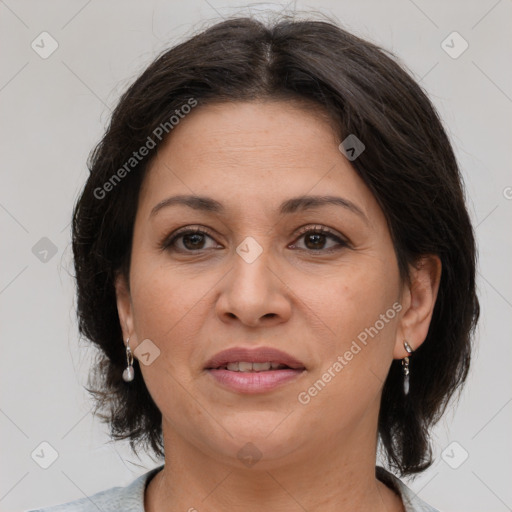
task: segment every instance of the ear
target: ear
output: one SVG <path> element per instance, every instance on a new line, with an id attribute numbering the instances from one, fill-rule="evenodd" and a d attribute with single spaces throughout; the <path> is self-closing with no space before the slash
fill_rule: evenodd
<path id="1" fill-rule="evenodd" d="M 410 269 L 410 284 L 405 283 L 402 292 L 402 300 L 403 312 L 399 324 L 393 358 L 400 359 L 408 355 L 403 342 L 407 341 L 413 350 L 417 349 L 424 341 L 427 336 L 438 292 L 441 277 L 442 265 L 440 258 L 436 255 L 424 255 Z"/>
<path id="2" fill-rule="evenodd" d="M 115 281 L 115 285 L 117 308 L 123 335 L 124 342 L 128 338 L 132 338 L 132 342 L 135 334 L 133 318 L 133 309 L 129 287 L 127 280 L 123 273 L 119 272 L 116 276 Z M 135 343 L 130 343 L 133 347 Z"/>

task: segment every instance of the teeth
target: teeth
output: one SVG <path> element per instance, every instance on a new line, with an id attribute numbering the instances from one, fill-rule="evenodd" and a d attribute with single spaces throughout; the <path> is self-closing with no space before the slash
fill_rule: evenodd
<path id="1" fill-rule="evenodd" d="M 227 370 L 232 371 L 237 371 L 242 372 L 265 371 L 274 370 L 280 368 L 285 368 L 286 366 L 279 363 L 271 362 L 254 363 L 250 362 L 233 362 L 226 365 Z"/>
<path id="2" fill-rule="evenodd" d="M 246 372 L 253 371 L 253 363 L 247 362 L 239 362 L 238 365 L 238 371 L 242 372 Z"/>
<path id="3" fill-rule="evenodd" d="M 255 371 L 267 371 L 271 369 L 271 363 L 267 362 L 262 362 L 264 363 L 252 363 L 252 369 Z"/>

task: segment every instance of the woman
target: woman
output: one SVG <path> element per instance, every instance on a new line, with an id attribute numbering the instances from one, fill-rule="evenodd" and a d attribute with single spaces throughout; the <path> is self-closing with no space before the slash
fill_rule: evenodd
<path id="1" fill-rule="evenodd" d="M 94 370 L 92 392 L 114 439 L 129 439 L 133 449 L 146 449 L 163 458 L 165 463 L 125 486 L 44 511 L 122 510 L 127 511 L 314 510 L 434 511 L 391 472 L 375 464 L 378 447 L 393 470 L 403 476 L 418 474 L 432 464 L 429 432 L 467 376 L 479 305 L 475 290 L 475 240 L 465 204 L 461 177 L 450 143 L 432 104 L 411 77 L 382 50 L 325 21 L 284 21 L 269 27 L 251 18 L 225 20 L 156 58 L 121 98 L 105 136 L 92 155 L 88 180 L 74 212 L 73 235 L 80 332 L 100 348 L 103 358 Z"/>

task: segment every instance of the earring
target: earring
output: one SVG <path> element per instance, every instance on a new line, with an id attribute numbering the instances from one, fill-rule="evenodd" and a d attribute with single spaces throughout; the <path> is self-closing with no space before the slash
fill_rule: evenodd
<path id="1" fill-rule="evenodd" d="M 409 365 L 409 355 L 410 355 L 414 352 L 410 345 L 409 345 L 407 341 L 404 340 L 404 345 L 406 352 L 407 350 L 408 355 L 402 359 L 402 363 L 404 376 L 404 394 L 408 396 L 409 390 L 409 372 L 410 374 Z"/>
<path id="2" fill-rule="evenodd" d="M 123 372 L 122 376 L 124 381 L 127 382 L 133 381 L 134 377 L 134 370 L 132 365 L 133 363 L 133 355 L 129 346 L 129 342 L 130 338 L 127 338 L 126 343 L 126 351 L 127 363 L 127 367 Z"/>

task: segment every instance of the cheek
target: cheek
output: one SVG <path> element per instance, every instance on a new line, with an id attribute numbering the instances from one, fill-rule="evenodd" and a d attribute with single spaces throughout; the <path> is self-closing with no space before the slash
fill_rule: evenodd
<path id="1" fill-rule="evenodd" d="M 331 275 L 328 281 L 329 286 L 316 286 L 311 282 L 305 282 L 300 293 L 306 298 L 307 306 L 316 313 L 311 317 L 322 319 L 316 322 L 320 329 L 314 329 L 317 345 L 321 354 L 321 366 L 314 378 L 328 370 L 341 376 L 334 380 L 329 392 L 325 393 L 326 400 L 331 393 L 340 394 L 344 388 L 361 396 L 368 392 L 372 393 L 376 391 L 386 377 L 393 355 L 398 317 L 397 310 L 401 307 L 397 301 L 399 291 L 398 271 L 394 262 L 382 262 L 369 257 L 363 265 L 348 266 Z M 342 357 L 343 370 L 337 372 L 332 368 L 335 363 L 340 361 L 338 356 Z M 369 378 L 374 385 L 369 385 Z"/>
<path id="2" fill-rule="evenodd" d="M 330 275 L 328 279 L 320 286 L 318 281 L 304 282 L 300 293 L 309 307 L 311 307 L 322 321 L 326 332 L 330 334 L 329 338 L 337 340 L 342 344 L 357 337 L 358 334 L 374 324 L 394 303 L 398 295 L 399 290 L 393 266 L 373 264 L 369 265 L 349 266 L 340 269 Z"/>
<path id="3" fill-rule="evenodd" d="M 201 338 L 201 327 L 207 314 L 205 303 L 201 301 L 208 289 L 208 283 L 204 280 L 195 280 L 180 278 L 178 273 L 162 269 L 152 268 L 148 265 L 142 270 L 133 272 L 136 277 L 132 289 L 134 324 L 138 342 L 148 338 L 161 350 L 158 358 L 148 366 L 141 364 L 140 368 L 149 391 L 160 410 L 180 410 L 186 417 L 197 417 L 201 412 L 199 405 L 191 399 L 187 390 L 191 389 L 192 383 L 190 366 L 197 353 L 197 343 Z"/>
<path id="4" fill-rule="evenodd" d="M 205 341 L 203 327 L 211 313 L 211 306 L 209 300 L 219 276 L 206 272 L 186 272 L 174 266 L 161 265 L 152 265 L 148 259 L 145 263 L 141 260 L 139 266 L 134 260 L 133 271 L 132 299 L 135 329 L 139 340 L 148 338 L 158 346 L 161 352 L 161 363 L 178 377 L 184 379 L 189 379 L 191 361 L 196 362 L 198 341 Z"/>

